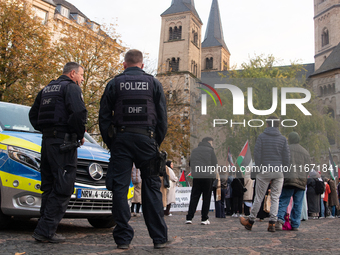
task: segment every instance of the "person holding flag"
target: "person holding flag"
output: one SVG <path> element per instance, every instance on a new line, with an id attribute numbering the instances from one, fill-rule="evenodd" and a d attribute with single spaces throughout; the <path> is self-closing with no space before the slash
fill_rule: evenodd
<path id="1" fill-rule="evenodd" d="M 275 225 L 277 218 L 279 199 L 282 189 L 284 179 L 283 174 L 283 167 L 289 167 L 290 159 L 290 152 L 287 139 L 281 134 L 278 127 L 279 127 L 280 120 L 275 116 L 270 116 L 266 121 L 267 127 L 262 134 L 259 135 L 256 141 L 254 153 L 255 164 L 258 169 L 263 172 L 257 174 L 256 181 L 256 186 L 254 203 L 248 219 L 240 216 L 240 222 L 247 230 L 251 230 L 254 223 L 269 184 L 271 184 L 271 199 L 270 216 L 268 230 L 270 232 L 275 232 Z"/>
<path id="2" fill-rule="evenodd" d="M 201 194 L 203 194 L 203 201 L 201 213 L 201 225 L 210 225 L 208 214 L 211 200 L 212 188 L 213 181 L 216 177 L 216 174 L 209 171 L 209 168 L 215 167 L 217 164 L 217 159 L 214 151 L 213 144 L 213 138 L 209 137 L 204 137 L 197 147 L 192 151 L 190 159 L 190 163 L 191 171 L 193 179 L 193 183 L 190 200 L 188 213 L 186 217 L 186 224 L 192 224 L 192 220 L 194 216 Z"/>

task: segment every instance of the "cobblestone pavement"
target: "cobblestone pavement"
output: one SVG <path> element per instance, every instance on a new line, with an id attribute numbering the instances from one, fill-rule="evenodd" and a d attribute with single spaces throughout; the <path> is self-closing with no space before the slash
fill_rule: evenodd
<path id="1" fill-rule="evenodd" d="M 143 217 L 132 217 L 130 223 L 135 230 L 135 236 L 128 250 L 118 250 L 112 238 L 112 229 L 94 229 L 85 219 L 63 219 L 58 228 L 58 232 L 67 238 L 66 243 L 54 244 L 36 242 L 31 236 L 37 223 L 36 219 L 24 221 L 15 221 L 9 229 L 0 231 L 0 254 L 8 254 L 23 253 L 27 255 L 54 254 L 113 254 L 117 253 L 130 254 L 249 254 L 253 255 L 262 254 L 340 254 L 339 236 L 340 218 L 330 219 L 310 220 L 302 222 L 299 231 L 279 231 L 272 233 L 267 231 L 268 220 L 261 222 L 255 222 L 252 231 L 248 231 L 239 223 L 239 219 L 229 217 L 222 219 L 214 217 L 214 212 L 210 212 L 210 225 L 200 225 L 200 212 L 197 212 L 192 225 L 185 225 L 185 213 L 176 212 L 170 217 L 166 217 L 169 238 L 172 242 L 168 249 L 155 250 L 144 223 Z"/>

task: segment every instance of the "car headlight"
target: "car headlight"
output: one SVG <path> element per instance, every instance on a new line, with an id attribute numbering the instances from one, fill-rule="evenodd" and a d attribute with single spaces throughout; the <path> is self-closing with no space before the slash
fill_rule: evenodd
<path id="1" fill-rule="evenodd" d="M 38 171 L 40 171 L 41 154 L 36 152 L 31 151 L 23 148 L 11 146 L 8 146 L 8 154 L 10 158 L 20 163 L 25 165 Z"/>

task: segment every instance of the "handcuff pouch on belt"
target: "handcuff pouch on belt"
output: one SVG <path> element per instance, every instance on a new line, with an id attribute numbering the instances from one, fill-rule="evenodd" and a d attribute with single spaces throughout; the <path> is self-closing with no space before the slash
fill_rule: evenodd
<path id="1" fill-rule="evenodd" d="M 166 173 L 166 169 L 165 164 L 166 166 L 167 153 L 164 151 L 160 151 L 158 145 L 157 147 L 157 153 L 156 158 L 151 159 L 149 162 L 149 166 L 147 172 L 144 174 L 143 175 L 144 177 L 151 176 L 164 176 Z"/>
<path id="2" fill-rule="evenodd" d="M 70 133 L 65 133 L 64 141 L 63 142 L 60 146 L 60 151 L 62 152 L 66 152 L 78 148 L 76 147 L 80 147 L 80 143 L 77 139 L 77 135 L 76 133 L 68 134 Z"/>

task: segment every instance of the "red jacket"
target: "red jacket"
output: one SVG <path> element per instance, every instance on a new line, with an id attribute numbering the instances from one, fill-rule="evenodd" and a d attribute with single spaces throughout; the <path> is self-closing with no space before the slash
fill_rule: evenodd
<path id="1" fill-rule="evenodd" d="M 325 192 L 324 196 L 323 201 L 328 202 L 328 196 L 331 192 L 330 187 L 328 183 L 327 182 L 325 188 Z"/>

